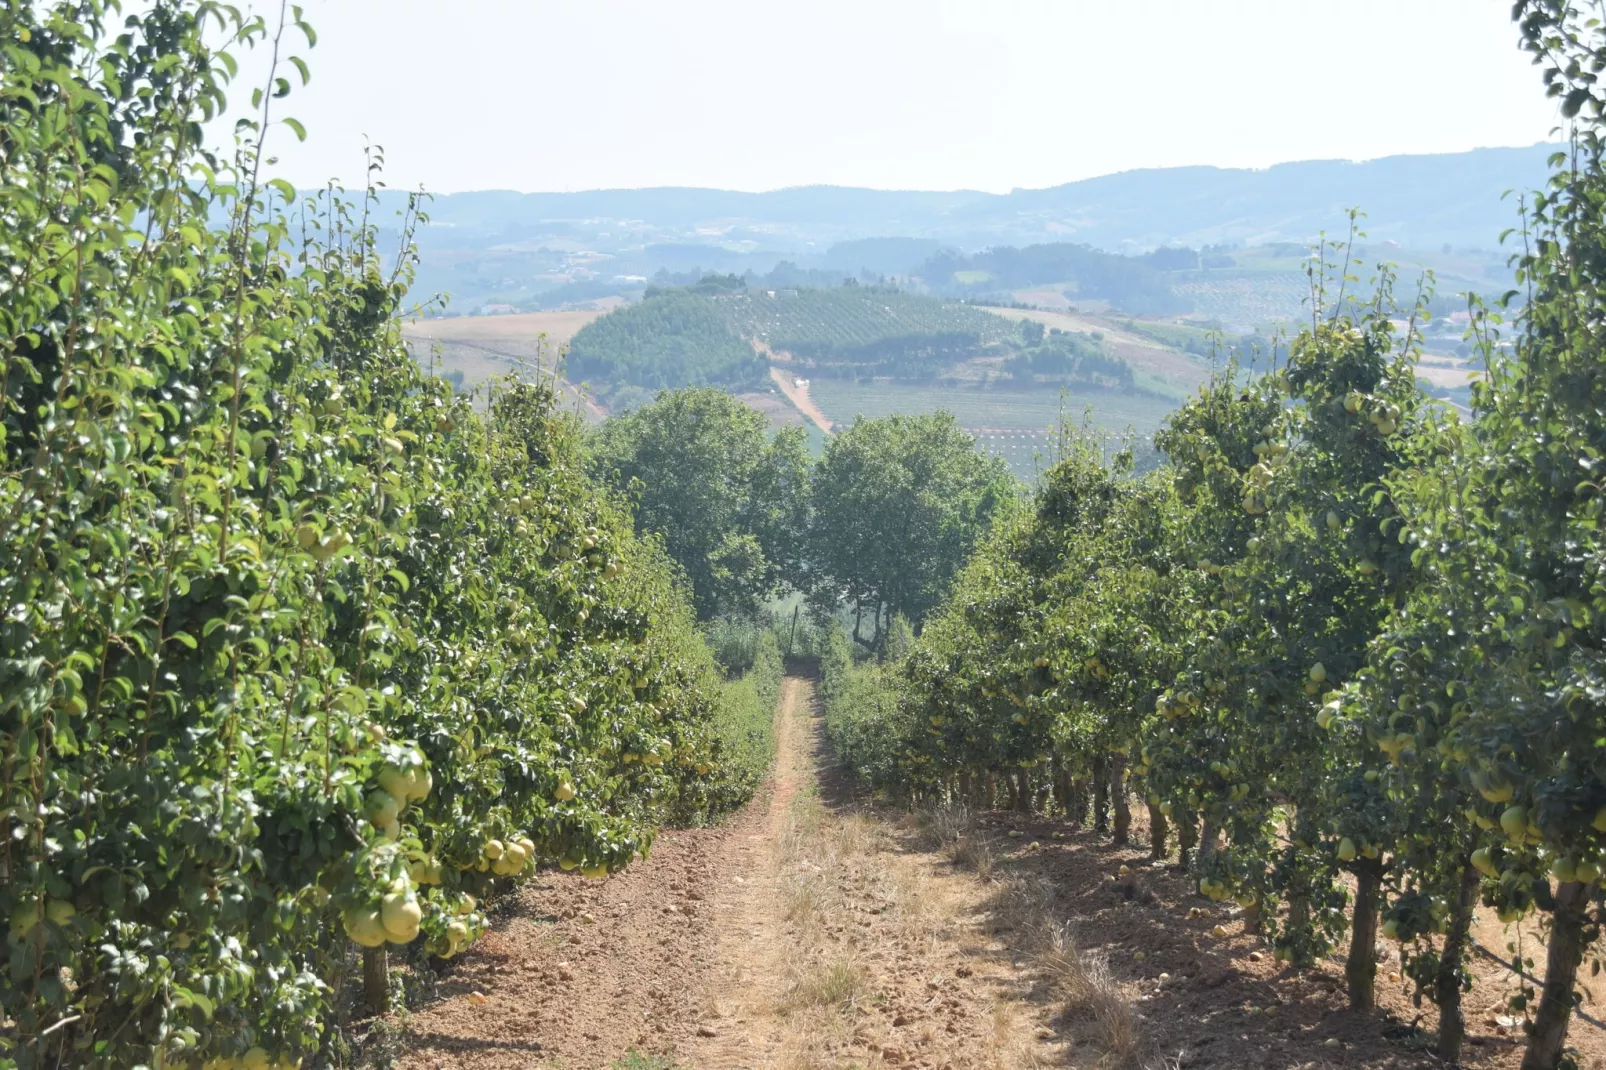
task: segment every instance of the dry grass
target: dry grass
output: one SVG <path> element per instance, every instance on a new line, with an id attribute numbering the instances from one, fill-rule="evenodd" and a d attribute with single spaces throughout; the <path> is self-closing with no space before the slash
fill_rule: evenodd
<path id="1" fill-rule="evenodd" d="M 984 880 L 991 878 L 995 861 L 993 853 L 977 822 L 975 812 L 963 804 L 953 803 L 920 812 L 917 818 L 920 839 L 927 848 L 943 853 L 957 868 L 969 871 Z"/>
<path id="2" fill-rule="evenodd" d="M 1076 1033 L 1076 1041 L 1097 1051 L 1100 1065 L 1119 1070 L 1164 1070 L 1165 1064 L 1148 1046 L 1128 996 L 1111 972 L 1105 955 L 1080 950 L 1070 922 L 1056 922 L 1052 916 L 1053 888 L 1044 877 L 1037 875 L 1003 877 L 993 901 L 992 924 L 995 932 L 1013 932 L 1062 1006 L 1064 1017 Z"/>
<path id="3" fill-rule="evenodd" d="M 838 818 L 829 814 L 813 791 L 802 791 L 794 798 L 779 844 L 779 914 L 788 926 L 787 959 L 782 965 L 786 984 L 773 1005 L 776 1013 L 798 1019 L 789 1049 L 795 1065 L 806 1066 L 820 1037 L 848 1032 L 856 1000 L 865 992 L 870 976 L 856 952 L 833 938 L 849 924 L 848 903 L 841 886 L 843 877 L 877 849 L 882 832 L 872 821 L 856 814 Z"/>
<path id="4" fill-rule="evenodd" d="M 844 1011 L 851 1010 L 852 1004 L 865 990 L 867 978 L 863 965 L 852 954 L 842 953 L 824 960 L 800 963 L 795 960 L 788 963 L 789 983 L 776 1009 L 785 1015 L 801 1009 L 824 1008 L 838 1008 Z"/>

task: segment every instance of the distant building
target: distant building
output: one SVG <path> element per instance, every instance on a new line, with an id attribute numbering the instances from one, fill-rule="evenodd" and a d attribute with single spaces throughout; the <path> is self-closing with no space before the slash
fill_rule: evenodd
<path id="1" fill-rule="evenodd" d="M 801 377 L 794 379 L 795 386 L 798 388 L 806 388 L 809 384 L 809 380 Z"/>
<path id="2" fill-rule="evenodd" d="M 480 307 L 478 311 L 478 315 L 498 315 L 515 313 L 517 310 L 515 306 L 508 304 L 487 304 Z"/>

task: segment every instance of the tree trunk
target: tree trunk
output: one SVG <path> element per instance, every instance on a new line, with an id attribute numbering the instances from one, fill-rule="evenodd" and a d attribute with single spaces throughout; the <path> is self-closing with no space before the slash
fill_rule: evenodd
<path id="1" fill-rule="evenodd" d="M 1107 756 L 1100 754 L 1093 759 L 1093 816 L 1095 832 L 1102 834 L 1109 831 L 1109 781 Z"/>
<path id="2" fill-rule="evenodd" d="M 1190 812 L 1178 816 L 1174 810 L 1173 816 L 1177 818 L 1177 828 L 1179 852 L 1179 865 L 1185 869 L 1190 868 L 1193 861 L 1191 857 L 1198 843 L 1197 834 L 1196 816 Z"/>
<path id="3" fill-rule="evenodd" d="M 362 960 L 365 1002 L 374 1014 L 386 1014 L 389 1009 L 389 991 L 387 949 L 383 944 L 375 948 L 363 948 Z"/>
<path id="4" fill-rule="evenodd" d="M 1560 1066 L 1570 1019 L 1574 1006 L 1574 981 L 1585 947 L 1583 936 L 1590 886 L 1577 882 L 1559 884 L 1556 892 L 1543 990 L 1520 1070 L 1555 1070 Z"/>
<path id="5" fill-rule="evenodd" d="M 1072 800 L 1073 794 L 1070 774 L 1060 759 L 1054 758 L 1054 785 L 1056 800 L 1063 816 L 1069 818 L 1072 813 Z"/>
<path id="6" fill-rule="evenodd" d="M 957 774 L 958 794 L 960 799 L 968 805 L 973 805 L 974 801 L 973 794 L 972 778 L 968 771 L 962 771 Z"/>
<path id="7" fill-rule="evenodd" d="M 1435 1001 L 1439 1009 L 1438 1056 L 1448 1064 L 1458 1064 L 1466 1031 L 1466 1022 L 1462 1002 L 1463 990 L 1462 963 L 1470 931 L 1480 881 L 1478 872 L 1469 862 L 1463 861 L 1459 891 L 1452 912 L 1435 979 Z"/>
<path id="8" fill-rule="evenodd" d="M 987 810 L 993 809 L 997 798 L 997 783 L 996 774 L 990 771 L 986 774 L 983 786 L 983 792 L 984 796 L 982 809 Z"/>
<path id="9" fill-rule="evenodd" d="M 1305 888 L 1302 881 L 1296 880 L 1288 892 L 1288 921 L 1284 932 L 1290 936 L 1297 935 L 1308 936 L 1311 925 L 1309 889 Z M 1311 964 L 1308 950 L 1301 950 L 1296 957 L 1291 954 L 1290 962 L 1302 968 Z"/>
<path id="10" fill-rule="evenodd" d="M 1168 824 L 1158 805 L 1150 803 L 1148 807 L 1150 830 L 1150 859 L 1156 861 L 1164 860 L 1167 852 Z"/>
<path id="11" fill-rule="evenodd" d="M 1126 780 L 1127 756 L 1118 754 L 1111 758 L 1111 791 L 1114 807 L 1114 834 L 1113 841 L 1116 846 L 1124 846 L 1128 843 L 1132 819 Z"/>
<path id="12" fill-rule="evenodd" d="M 1195 864 L 1194 871 L 1201 874 L 1206 873 L 1218 849 L 1220 834 L 1219 828 L 1213 818 L 1206 817 L 1203 822 Z"/>
<path id="13" fill-rule="evenodd" d="M 1089 801 L 1089 797 L 1086 778 L 1078 778 L 1072 781 L 1070 796 L 1071 804 L 1069 816 L 1074 826 L 1078 828 L 1086 827 Z"/>
<path id="14" fill-rule="evenodd" d="M 1356 899 L 1352 922 L 1352 938 L 1345 971 L 1351 1010 L 1370 1011 L 1375 1007 L 1375 977 L 1377 970 L 1376 942 L 1377 938 L 1379 897 L 1382 877 L 1382 863 L 1376 859 L 1360 859 L 1354 865 L 1357 882 Z"/>
<path id="15" fill-rule="evenodd" d="M 1017 768 L 1015 772 L 1016 792 L 1016 810 L 1029 813 L 1032 809 L 1032 801 L 1033 795 L 1030 780 L 1030 772 L 1024 768 Z"/>
<path id="16" fill-rule="evenodd" d="M 1263 914 L 1263 900 L 1257 895 L 1254 902 L 1249 906 L 1244 908 L 1244 919 L 1245 931 L 1252 934 L 1258 934 L 1262 932 L 1264 919 Z"/>

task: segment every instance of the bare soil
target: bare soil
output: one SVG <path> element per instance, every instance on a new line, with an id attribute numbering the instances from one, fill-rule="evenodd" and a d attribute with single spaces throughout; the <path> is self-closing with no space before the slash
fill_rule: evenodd
<path id="1" fill-rule="evenodd" d="M 1124 330 L 1105 319 L 1075 312 L 1043 309 L 1017 309 L 993 307 L 986 310 L 1009 319 L 1035 321 L 1052 328 L 1081 333 L 1102 332 L 1112 354 L 1126 361 L 1134 368 L 1190 389 L 1208 376 L 1208 364 L 1185 353 L 1145 337 Z"/>
<path id="2" fill-rule="evenodd" d="M 1376 1012 L 1361 1014 L 1347 1010 L 1342 951 L 1306 971 L 1277 964 L 1264 940 L 1246 930 L 1241 908 L 1210 902 L 1194 893 L 1194 880 L 1169 863 L 1148 861 L 1146 826 L 1138 820 L 1129 847 L 1114 847 L 1107 837 L 1054 820 L 998 811 L 981 817 L 997 852 L 996 867 L 1024 867 L 1045 877 L 1054 889 L 1053 913 L 1072 920 L 1084 950 L 1103 955 L 1135 1007 L 1152 1055 L 1168 1065 L 1187 1067 L 1359 1067 L 1396 1070 L 1445 1066 L 1432 1054 L 1437 1018 L 1432 1002 L 1414 1003 L 1410 982 L 1401 978 L 1397 945 L 1381 942 Z M 1480 957 L 1473 962 L 1474 986 L 1464 997 L 1469 1032 L 1463 1066 L 1512 1070 L 1520 1063 L 1524 1039 L 1521 1016 L 1506 1006 L 1520 984 L 1507 969 Z M 1575 1017 L 1568 1037 L 1584 1070 L 1606 1068 L 1606 1032 Z M 1480 924 L 1478 934 L 1486 946 L 1504 955 L 1506 938 L 1499 924 Z M 1530 931 L 1525 948 L 1542 974 L 1545 954 Z"/>
<path id="3" fill-rule="evenodd" d="M 832 432 L 832 423 L 813 401 L 806 386 L 800 387 L 796 385 L 796 375 L 788 368 L 773 365 L 770 370 L 771 377 L 784 396 L 822 432 L 829 436 Z"/>
<path id="4" fill-rule="evenodd" d="M 788 677 L 778 715 L 778 768 L 768 788 L 724 828 L 663 832 L 647 860 L 601 883 L 550 872 L 520 890 L 476 949 L 451 965 L 435 1000 L 407 1018 L 400 1068 L 610 1068 L 634 1055 L 661 1057 L 686 1070 L 737 1068 L 923 1067 L 974 1070 L 1060 1065 L 1052 1008 L 1035 986 L 1029 962 L 991 923 L 989 901 L 997 886 L 918 848 L 913 821 L 888 822 L 857 807 L 839 783 L 816 780 L 820 740 L 811 679 Z"/>
<path id="5" fill-rule="evenodd" d="M 530 346 L 543 335 L 553 347 L 565 344 L 584 327 L 618 303 L 614 301 L 590 309 L 554 311 L 485 316 L 457 316 L 415 321 L 403 326 L 407 337 L 447 342 L 488 343 L 500 348 Z"/>
<path id="6" fill-rule="evenodd" d="M 934 835 L 934 818 L 875 808 L 837 774 L 821 734 L 812 678 L 788 676 L 777 716 L 778 764 L 767 788 L 723 828 L 665 831 L 646 860 L 600 883 L 549 871 L 504 903 L 492 932 L 471 952 L 450 965 L 433 1000 L 402 1021 L 404 1070 L 560 1067 L 569 1070 L 802 1070 L 902 1068 L 973 1070 L 1061 1066 L 1125 1068 L 1433 1068 L 1433 1005 L 1414 1006 L 1392 955 L 1380 966 L 1378 1011 L 1363 1015 L 1346 1010 L 1340 959 L 1301 972 L 1280 966 L 1235 908 L 1201 900 L 1185 874 L 1146 859 L 1141 819 L 1128 848 L 1054 818 L 999 812 L 966 818 L 960 831 Z M 1465 1064 L 1485 1070 L 1514 1070 L 1521 1056 L 1521 1026 L 1504 1004 L 1516 987 L 1507 971 L 1483 961 L 1467 1004 L 1470 1036 Z M 1606 1034 L 1576 1019 L 1571 1033 L 1583 1068 L 1606 1068 Z"/>
<path id="7" fill-rule="evenodd" d="M 783 396 L 773 392 L 745 392 L 734 395 L 741 402 L 766 417 L 773 429 L 788 427 L 802 427 L 810 421 Z"/>

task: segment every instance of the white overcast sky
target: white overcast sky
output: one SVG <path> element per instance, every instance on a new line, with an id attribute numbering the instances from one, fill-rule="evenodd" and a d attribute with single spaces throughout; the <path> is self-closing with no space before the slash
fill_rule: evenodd
<path id="1" fill-rule="evenodd" d="M 1259 167 L 1290 160 L 1456 151 L 1481 146 L 1532 144 L 1548 137 L 1558 118 L 1509 21 L 1508 0 L 479 0 L 301 0 L 320 40 L 306 55 L 313 81 L 280 105 L 309 128 L 305 146 L 281 127 L 270 144 L 284 175 L 300 185 L 360 181 L 364 137 L 386 147 L 388 185 L 445 192 L 490 188 L 530 191 L 680 185 L 756 190 L 819 183 L 905 189 L 1042 187 L 1131 168 L 1199 164 Z"/>

